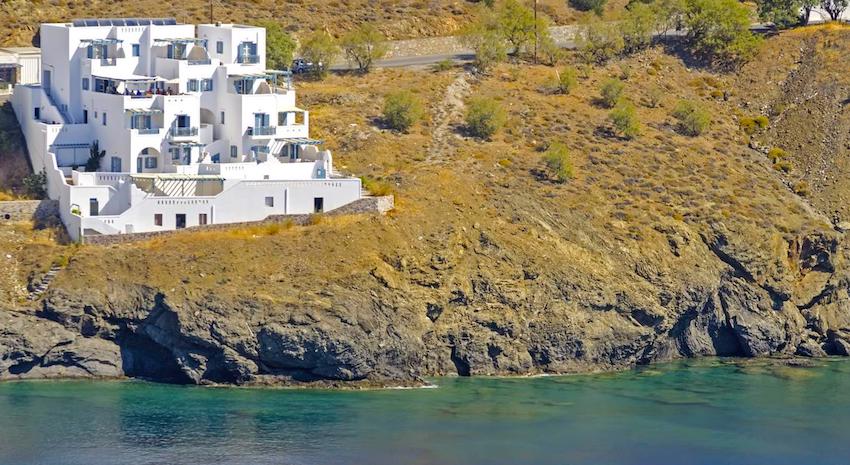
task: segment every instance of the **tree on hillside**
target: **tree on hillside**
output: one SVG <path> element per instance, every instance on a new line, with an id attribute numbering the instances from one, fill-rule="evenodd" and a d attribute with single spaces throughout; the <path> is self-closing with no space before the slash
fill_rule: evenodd
<path id="1" fill-rule="evenodd" d="M 624 52 L 631 53 L 644 49 L 651 44 L 653 36 L 656 31 L 658 22 L 655 10 L 651 5 L 637 1 L 629 6 L 620 25 L 621 31 L 624 41 Z"/>
<path id="2" fill-rule="evenodd" d="M 778 28 L 782 29 L 791 27 L 801 22 L 801 9 L 800 0 L 760 0 L 757 2 L 759 19 L 763 21 L 772 23 Z"/>
<path id="3" fill-rule="evenodd" d="M 356 64 L 358 68 L 361 72 L 368 72 L 371 68 L 374 62 L 386 55 L 388 49 L 384 35 L 373 26 L 367 23 L 344 35 L 340 40 L 340 44 L 350 64 Z"/>
<path id="4" fill-rule="evenodd" d="M 286 69 L 290 67 L 296 47 L 296 41 L 286 33 L 278 22 L 272 21 L 264 21 L 259 24 L 266 29 L 266 54 L 268 66 L 273 69 Z"/>
<path id="5" fill-rule="evenodd" d="M 751 59 L 757 51 L 761 40 L 749 30 L 751 24 L 748 9 L 736 0 L 687 0 L 687 9 L 685 13 L 684 21 L 691 49 L 697 54 L 717 63 L 728 65 L 737 64 Z"/>
<path id="6" fill-rule="evenodd" d="M 823 0 L 820 5 L 822 9 L 826 11 L 829 15 L 832 20 L 835 21 L 839 20 L 842 14 L 847 8 L 850 4 L 850 0 Z"/>
<path id="7" fill-rule="evenodd" d="M 624 48 L 624 38 L 617 24 L 610 22 L 604 22 L 598 19 L 594 19 L 583 27 L 576 37 L 576 41 L 580 57 L 586 62 L 592 64 L 602 64 L 620 54 L 621 54 Z"/>
<path id="8" fill-rule="evenodd" d="M 601 16 L 603 14 L 604 10 L 607 0 L 569 0 L 570 6 L 581 11 L 593 11 L 597 16 Z"/>
<path id="9" fill-rule="evenodd" d="M 412 92 L 405 90 L 389 93 L 385 98 L 383 112 L 384 120 L 389 127 L 397 131 L 405 132 L 417 121 L 423 116 L 423 108 L 418 98 Z"/>
<path id="10" fill-rule="evenodd" d="M 495 64 L 504 61 L 507 56 L 507 49 L 501 32 L 497 15 L 489 9 L 481 9 L 475 20 L 461 31 L 461 41 L 463 45 L 473 50 L 475 54 L 475 63 L 479 70 L 485 71 Z"/>
<path id="11" fill-rule="evenodd" d="M 327 73 L 330 66 L 339 53 L 339 49 L 334 38 L 324 31 L 317 31 L 304 38 L 301 42 L 300 53 L 302 57 L 313 64 L 312 73 L 318 78 L 324 77 Z"/>
<path id="12" fill-rule="evenodd" d="M 499 28 L 504 38 L 511 46 L 513 50 L 511 55 L 518 55 L 524 46 L 535 39 L 536 26 L 544 26 L 539 29 L 545 29 L 545 25 L 538 24 L 535 20 L 533 11 L 523 5 L 517 0 L 506 0 L 504 4 L 498 9 L 498 18 Z"/>
<path id="13" fill-rule="evenodd" d="M 665 33 L 675 30 L 681 30 L 684 25 L 684 17 L 687 10 L 687 5 L 686 0 L 656 0 L 652 5 L 655 11 L 657 19 L 657 26 Z"/>

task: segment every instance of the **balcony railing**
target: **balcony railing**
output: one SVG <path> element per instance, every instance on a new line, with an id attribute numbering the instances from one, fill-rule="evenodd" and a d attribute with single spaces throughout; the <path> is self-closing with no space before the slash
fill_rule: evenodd
<path id="1" fill-rule="evenodd" d="M 114 56 L 109 58 L 100 58 L 100 62 L 101 66 L 115 66 L 117 62 L 117 60 Z"/>
<path id="2" fill-rule="evenodd" d="M 242 55 L 244 56 L 239 56 L 237 59 L 237 63 L 244 64 L 255 64 L 259 63 L 260 59 L 260 55 Z"/>
<path id="3" fill-rule="evenodd" d="M 212 63 L 211 59 L 205 59 L 191 60 L 192 59 L 188 60 L 187 59 L 188 65 L 208 65 Z"/>
<path id="4" fill-rule="evenodd" d="M 248 134 L 252 136 L 268 136 L 275 135 L 277 131 L 277 128 L 273 126 L 259 126 L 255 127 L 248 127 Z"/>
<path id="5" fill-rule="evenodd" d="M 172 137 L 190 137 L 198 135 L 198 127 L 174 127 L 171 131 Z"/>
<path id="6" fill-rule="evenodd" d="M 143 135 L 158 134 L 160 133 L 160 128 L 137 128 L 138 133 Z"/>

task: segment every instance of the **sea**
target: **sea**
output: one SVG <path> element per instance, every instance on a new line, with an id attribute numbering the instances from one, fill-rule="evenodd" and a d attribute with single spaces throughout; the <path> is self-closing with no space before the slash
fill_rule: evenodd
<path id="1" fill-rule="evenodd" d="M 703 358 L 614 373 L 526 378 L 435 378 L 429 388 L 406 389 L 346 390 L 205 387 L 168 385 L 139 381 L 19 381 L 0 383 L 0 465 L 304 464 L 389 465 L 721 465 L 725 464 L 782 465 L 850 464 L 850 362 L 840 359 L 822 359 L 798 366 L 778 361 Z"/>

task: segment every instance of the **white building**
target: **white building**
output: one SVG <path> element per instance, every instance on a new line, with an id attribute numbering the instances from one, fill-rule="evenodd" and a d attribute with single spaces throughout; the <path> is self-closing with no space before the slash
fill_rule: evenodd
<path id="1" fill-rule="evenodd" d="M 334 209 L 361 198 L 360 180 L 334 174 L 331 152 L 317 149 L 318 141 L 309 138 L 309 112 L 296 107 L 295 94 L 286 73 L 265 69 L 265 29 L 232 24 L 183 25 L 172 19 L 100 19 L 41 25 L 42 73 L 40 85 L 16 85 L 12 103 L 25 137 L 35 171 L 46 170 L 49 197 L 59 200 L 62 219 L 74 240 L 89 234 L 112 234 L 169 230 L 205 224 L 262 220 L 270 215 L 315 213 Z M 83 171 L 94 144 L 105 153 L 96 172 Z"/>
<path id="2" fill-rule="evenodd" d="M 6 95 L 11 94 L 14 86 L 18 84 L 31 84 L 40 82 L 41 70 L 41 50 L 35 47 L 8 47 L 4 48 L 0 48 L 0 95 Z"/>

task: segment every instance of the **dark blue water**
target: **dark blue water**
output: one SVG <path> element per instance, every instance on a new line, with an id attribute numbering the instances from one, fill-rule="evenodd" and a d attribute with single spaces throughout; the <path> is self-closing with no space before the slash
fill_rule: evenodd
<path id="1" fill-rule="evenodd" d="M 616 374 L 526 379 L 439 379 L 437 389 L 393 390 L 358 392 L 180 387 L 134 382 L 17 382 L 0 384 L 0 465 L 120 464 L 481 464 L 611 464 L 670 465 L 707 464 L 809 465 L 850 463 L 850 362 L 830 360 L 810 369 L 731 361 L 687 362 Z"/>

